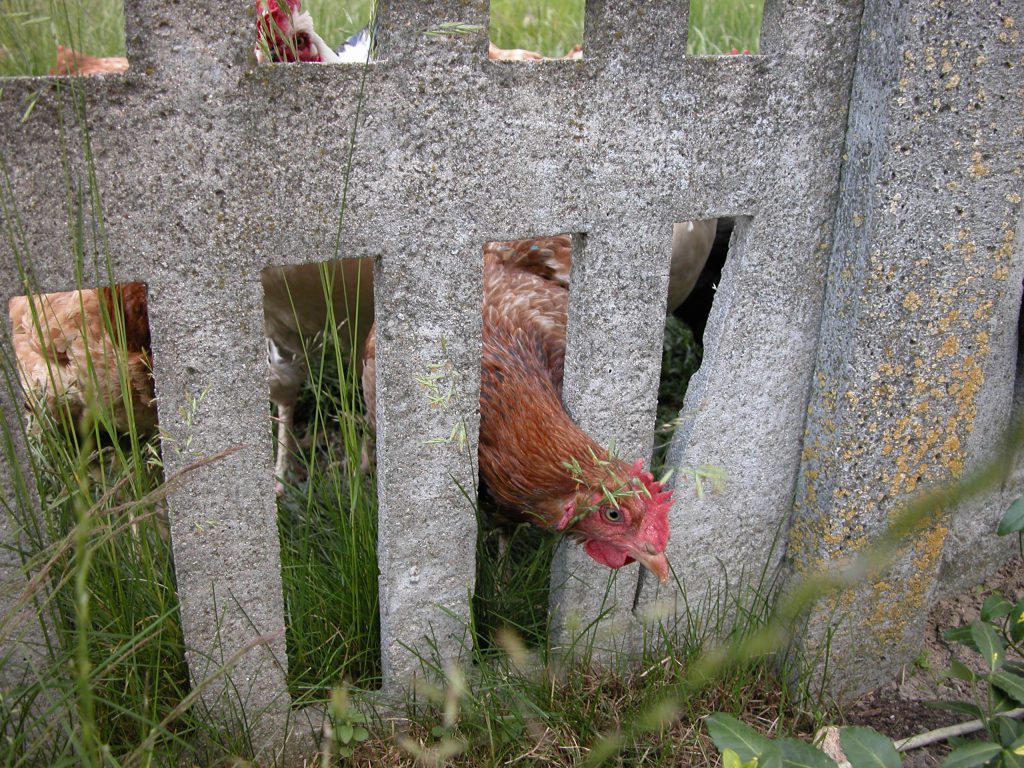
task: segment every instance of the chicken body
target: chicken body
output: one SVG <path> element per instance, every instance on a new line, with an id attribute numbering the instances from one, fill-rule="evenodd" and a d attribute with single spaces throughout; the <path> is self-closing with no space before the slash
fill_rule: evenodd
<path id="1" fill-rule="evenodd" d="M 126 72 L 130 66 L 126 57 L 97 57 L 78 52 L 72 48 L 58 45 L 57 52 L 56 66 L 50 70 L 50 75 L 75 75 L 90 76 L 106 74 L 118 74 Z"/>
<path id="2" fill-rule="evenodd" d="M 717 219 L 701 220 L 673 224 L 672 253 L 667 300 L 667 312 L 674 312 L 689 296 L 703 270 L 715 241 Z M 487 245 L 492 257 L 502 261 L 514 263 L 520 268 L 535 273 L 568 289 L 571 264 L 571 240 L 566 234 L 523 241 L 492 242 Z M 525 242 L 526 248 L 519 248 Z"/>
<path id="3" fill-rule="evenodd" d="M 77 423 L 92 403 L 104 412 L 118 431 L 128 431 L 130 417 L 140 431 L 152 430 L 156 425 L 155 396 L 150 357 L 150 339 L 146 309 L 146 289 L 143 283 L 127 283 L 114 288 L 91 289 L 12 298 L 9 303 L 12 338 L 20 379 L 30 411 L 57 414 L 65 407 Z"/>
<path id="4" fill-rule="evenodd" d="M 128 283 L 114 288 L 89 289 L 33 296 L 37 328 L 29 297 L 14 297 L 9 304 L 13 346 L 28 408 L 55 414 L 63 404 L 77 421 L 93 401 L 109 415 L 116 430 L 128 431 L 128 407 L 138 428 L 151 431 L 158 424 L 152 374 L 146 291 L 143 283 Z M 372 262 L 352 259 L 321 266 L 317 263 L 265 269 L 261 275 L 265 296 L 264 308 L 269 360 L 270 397 L 278 409 L 276 435 L 278 450 L 275 471 L 278 492 L 290 466 L 294 449 L 294 405 L 307 374 L 306 353 L 322 341 L 328 321 L 337 324 L 342 355 L 347 355 L 356 342 L 355 360 L 360 360 L 359 347 L 372 320 Z M 128 391 L 123 390 L 118 367 L 122 348 L 115 342 L 124 328 Z"/>
<path id="5" fill-rule="evenodd" d="M 285 0 L 283 5 L 277 0 L 256 0 L 257 38 L 255 53 L 258 63 L 302 62 L 319 63 L 361 63 L 367 61 L 372 41 L 369 29 L 364 29 L 351 36 L 337 51 L 331 48 L 315 30 L 312 15 L 301 10 L 301 0 Z"/>
<path id="6" fill-rule="evenodd" d="M 479 469 L 490 493 L 507 514 L 549 529 L 563 531 L 579 542 L 593 559 L 613 569 L 637 560 L 663 580 L 667 579 L 668 512 L 672 495 L 642 469 L 642 459 L 630 464 L 610 454 L 572 422 L 561 403 L 568 293 L 557 266 L 570 256 L 568 239 L 560 237 L 510 243 L 490 242 L 485 249 L 480 404 Z M 371 421 L 375 405 L 374 331 L 370 332 L 363 372 L 364 392 Z"/>
<path id="7" fill-rule="evenodd" d="M 294 408 L 301 387 L 307 376 L 307 352 L 321 342 L 329 322 L 337 325 L 341 359 L 347 359 L 355 346 L 351 359 L 358 361 L 362 358 L 361 348 L 373 319 L 372 262 L 367 259 L 342 259 L 322 266 L 316 263 L 266 269 L 261 273 L 270 375 L 270 398 L 277 407 L 277 457 L 275 471 L 278 493 L 283 489 L 282 483 L 291 465 L 291 458 L 296 449 L 294 434 Z"/>

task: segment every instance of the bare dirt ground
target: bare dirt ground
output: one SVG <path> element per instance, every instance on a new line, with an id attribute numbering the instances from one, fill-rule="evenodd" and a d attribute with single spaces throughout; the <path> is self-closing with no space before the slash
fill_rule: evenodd
<path id="1" fill-rule="evenodd" d="M 977 693 L 964 681 L 946 679 L 942 673 L 948 669 L 952 652 L 973 669 L 981 671 L 980 659 L 963 647 L 946 642 L 942 637 L 944 631 L 969 623 L 978 617 L 982 603 L 987 596 L 998 591 L 1014 603 L 1024 595 L 1024 562 L 1018 557 L 1005 565 L 981 586 L 941 601 L 932 611 L 926 631 L 925 648 L 915 663 L 906 667 L 900 679 L 874 691 L 854 703 L 845 713 L 848 724 L 867 725 L 894 739 L 902 739 L 922 732 L 968 720 L 968 716 L 926 706 L 927 701 L 955 699 L 978 702 Z M 952 748 L 945 743 L 904 753 L 904 768 L 930 768 L 941 765 L 943 758 Z"/>

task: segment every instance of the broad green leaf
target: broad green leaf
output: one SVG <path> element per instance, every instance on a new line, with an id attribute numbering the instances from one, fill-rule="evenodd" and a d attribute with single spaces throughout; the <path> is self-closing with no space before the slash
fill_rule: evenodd
<path id="1" fill-rule="evenodd" d="M 1004 670 L 1000 670 L 993 673 L 990 677 L 991 682 L 1002 691 L 1020 703 L 1024 704 L 1024 678 Z"/>
<path id="2" fill-rule="evenodd" d="M 1014 719 L 1006 717 L 996 717 L 994 720 L 999 737 L 999 741 L 1007 748 L 1013 750 L 1024 737 L 1024 725 Z"/>
<path id="3" fill-rule="evenodd" d="M 1024 597 L 1015 606 L 1009 617 L 1007 629 L 1009 636 L 1013 642 L 1018 643 L 1024 641 Z"/>
<path id="4" fill-rule="evenodd" d="M 943 634 L 943 638 L 948 641 L 957 643 L 965 646 L 977 651 L 978 650 L 972 636 L 970 624 L 947 630 Z"/>
<path id="5" fill-rule="evenodd" d="M 1001 753 L 1000 757 L 1002 766 L 1005 768 L 1024 768 L 1024 758 L 1016 752 L 1009 749 L 1004 749 Z"/>
<path id="6" fill-rule="evenodd" d="M 343 723 L 338 725 L 337 725 L 335 730 L 337 737 L 341 743 L 348 744 L 352 739 L 354 728 L 351 723 Z"/>
<path id="7" fill-rule="evenodd" d="M 1000 593 L 997 592 L 989 596 L 984 601 L 980 613 L 981 619 L 986 622 L 990 622 L 994 620 L 1008 615 L 1014 608 L 1013 604 Z"/>
<path id="8" fill-rule="evenodd" d="M 967 702 L 955 700 L 938 700 L 925 702 L 926 706 L 937 709 L 941 709 L 965 714 L 977 719 L 982 718 L 984 713 L 977 705 Z"/>
<path id="9" fill-rule="evenodd" d="M 1019 706 L 1019 702 L 1005 693 L 998 687 L 991 684 L 991 675 L 984 678 L 990 683 L 990 687 L 989 691 L 991 704 L 990 709 L 990 716 L 996 716 L 1011 711 Z"/>
<path id="10" fill-rule="evenodd" d="M 901 768 L 901 760 L 891 740 L 871 728 L 855 726 L 840 728 L 840 739 L 842 748 L 852 766 L 856 768 Z"/>
<path id="11" fill-rule="evenodd" d="M 768 746 L 758 758 L 757 768 L 784 768 L 784 764 L 780 748 L 770 741 Z"/>
<path id="12" fill-rule="evenodd" d="M 1002 751 L 1000 745 L 989 742 L 974 742 L 956 749 L 948 755 L 943 763 L 943 768 L 972 768 L 983 765 Z"/>
<path id="13" fill-rule="evenodd" d="M 991 625 L 977 620 L 970 624 L 972 638 L 990 671 L 998 669 L 1005 654 L 1005 647 L 1001 639 Z"/>
<path id="14" fill-rule="evenodd" d="M 1024 532 L 1024 495 L 1013 502 L 1006 512 L 998 525 L 997 530 L 997 535 L 1005 535 L 1016 532 Z"/>
<path id="15" fill-rule="evenodd" d="M 775 744 L 779 747 L 782 754 L 783 764 L 786 768 L 838 768 L 837 763 L 832 759 L 813 746 L 797 739 L 783 737 L 775 740 Z"/>
<path id="16" fill-rule="evenodd" d="M 744 762 L 748 761 L 753 757 L 761 757 L 773 743 L 749 726 L 728 714 L 720 713 L 715 713 L 705 719 L 706 726 L 711 737 L 717 748 L 721 751 L 728 749 L 735 751 Z M 763 761 L 758 765 L 764 765 Z"/>
<path id="17" fill-rule="evenodd" d="M 725 749 L 722 753 L 723 768 L 747 768 L 749 767 L 756 768 L 756 758 L 749 763 L 744 764 L 736 753 L 730 749 Z"/>
<path id="18" fill-rule="evenodd" d="M 960 660 L 955 657 L 951 657 L 949 670 L 944 674 L 948 677 L 964 680 L 969 682 L 973 682 L 977 679 L 975 673 L 963 664 Z"/>

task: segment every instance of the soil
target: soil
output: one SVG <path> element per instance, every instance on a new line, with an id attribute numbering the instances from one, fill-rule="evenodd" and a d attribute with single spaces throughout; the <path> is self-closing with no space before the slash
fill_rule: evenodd
<path id="1" fill-rule="evenodd" d="M 946 630 L 967 624 L 978 617 L 984 598 L 998 591 L 1014 603 L 1024 595 L 1024 561 L 1016 558 L 1005 565 L 981 586 L 941 601 L 931 612 L 926 630 L 925 647 L 915 663 L 906 666 L 899 680 L 875 690 L 852 704 L 846 711 L 847 724 L 869 726 L 894 739 L 901 739 L 934 729 L 966 721 L 969 716 L 927 706 L 927 701 L 946 700 L 978 701 L 977 694 L 967 682 L 945 678 L 942 673 L 948 669 L 954 651 L 959 659 L 976 671 L 981 671 L 981 658 L 962 646 L 949 643 L 941 637 Z M 904 753 L 903 768 L 930 768 L 941 765 L 944 757 L 952 749 L 947 742 Z"/>

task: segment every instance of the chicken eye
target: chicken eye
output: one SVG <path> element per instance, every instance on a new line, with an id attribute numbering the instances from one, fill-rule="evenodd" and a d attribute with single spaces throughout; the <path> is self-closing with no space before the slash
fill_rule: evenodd
<path id="1" fill-rule="evenodd" d="M 603 515 L 607 521 L 614 523 L 620 522 L 622 518 L 622 514 L 620 510 L 614 507 L 605 507 L 603 510 Z"/>
<path id="2" fill-rule="evenodd" d="M 295 37 L 295 45 L 297 49 L 303 49 L 309 46 L 309 36 L 305 33 L 298 33 Z"/>

